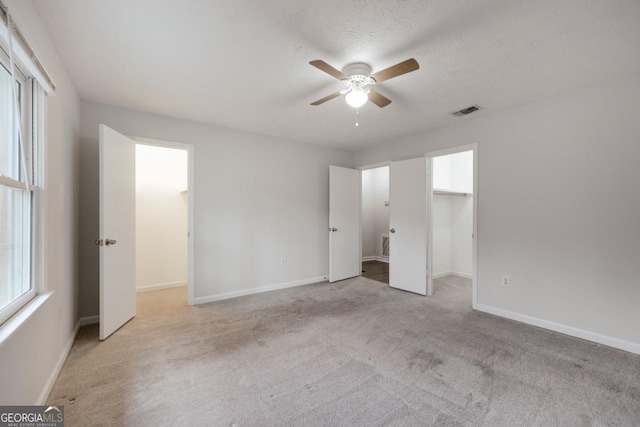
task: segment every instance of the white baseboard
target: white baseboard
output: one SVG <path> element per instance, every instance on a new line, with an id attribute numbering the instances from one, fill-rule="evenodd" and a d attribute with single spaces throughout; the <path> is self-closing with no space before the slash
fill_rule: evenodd
<path id="1" fill-rule="evenodd" d="M 265 292 L 312 284 L 322 282 L 327 280 L 328 276 L 327 275 L 300 280 L 259 287 L 225 293 L 203 297 L 197 297 L 193 299 L 193 304 L 195 305 L 208 303 L 218 301 L 249 295 Z"/>
<path id="2" fill-rule="evenodd" d="M 378 261 L 386 263 L 389 263 L 389 259 L 388 257 L 380 256 L 368 256 L 366 257 L 362 257 L 362 262 L 371 261 Z"/>
<path id="3" fill-rule="evenodd" d="M 640 355 L 640 343 L 636 343 L 611 337 L 546 320 L 482 304 L 478 304 L 476 310 L 502 317 L 550 330 L 571 336 L 583 339 Z"/>
<path id="4" fill-rule="evenodd" d="M 79 331 L 81 325 L 80 321 L 78 321 L 71 336 L 58 360 L 45 385 L 35 405 L 44 405 L 52 389 L 71 350 Z"/>
<path id="5" fill-rule="evenodd" d="M 80 318 L 79 321 L 79 327 L 99 323 L 99 315 L 95 315 L 93 316 L 89 316 Z"/>
<path id="6" fill-rule="evenodd" d="M 460 272 L 451 272 L 450 274 L 454 276 L 460 277 L 463 278 L 472 279 L 474 275 Z"/>
<path id="7" fill-rule="evenodd" d="M 443 277 L 451 275 L 464 278 L 471 279 L 473 278 L 472 274 L 450 271 L 451 272 L 447 272 L 434 274 L 433 279 L 437 279 Z"/>
<path id="8" fill-rule="evenodd" d="M 172 282 L 157 284 L 138 287 L 136 288 L 136 292 L 143 292 L 156 290 L 163 289 L 178 287 L 187 286 L 187 283 L 184 281 L 180 281 L 178 282 Z"/>

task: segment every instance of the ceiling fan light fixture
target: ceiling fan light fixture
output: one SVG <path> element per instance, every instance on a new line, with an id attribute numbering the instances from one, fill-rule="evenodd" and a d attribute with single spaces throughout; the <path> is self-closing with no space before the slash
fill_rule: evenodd
<path id="1" fill-rule="evenodd" d="M 354 85 L 350 91 L 346 94 L 345 99 L 348 105 L 354 108 L 359 108 L 363 106 L 368 100 L 368 96 L 366 92 L 358 85 Z"/>

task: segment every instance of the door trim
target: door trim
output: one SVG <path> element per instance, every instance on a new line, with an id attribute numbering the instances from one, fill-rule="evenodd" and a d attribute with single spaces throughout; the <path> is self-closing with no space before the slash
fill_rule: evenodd
<path id="1" fill-rule="evenodd" d="M 432 158 L 467 151 L 473 151 L 473 220 L 472 231 L 473 235 L 472 248 L 472 308 L 477 310 L 478 304 L 478 274 L 477 251 L 478 233 L 477 227 L 478 219 L 478 201 L 479 197 L 478 186 L 478 143 L 473 143 L 425 153 L 427 160 L 427 267 L 428 271 L 427 286 L 427 296 L 433 295 L 433 222 L 432 224 L 433 181 Z"/>
<path id="2" fill-rule="evenodd" d="M 187 284 L 188 292 L 188 305 L 195 305 L 195 252 L 194 248 L 195 232 L 194 222 L 195 192 L 194 164 L 195 160 L 194 152 L 195 148 L 193 144 L 184 143 L 141 137 L 129 137 L 138 144 L 145 145 L 185 150 L 187 151 L 188 185 L 188 190 L 187 194 L 188 198 L 188 276 Z"/>

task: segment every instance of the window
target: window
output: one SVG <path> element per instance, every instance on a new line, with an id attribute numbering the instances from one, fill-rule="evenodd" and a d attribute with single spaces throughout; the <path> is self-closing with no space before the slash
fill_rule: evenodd
<path id="1" fill-rule="evenodd" d="M 34 205 L 39 183 L 34 179 L 38 164 L 38 153 L 36 140 L 38 108 L 34 101 L 38 92 L 38 83 L 27 77 L 14 65 L 14 75 L 12 76 L 9 58 L 4 51 L 0 51 L 0 324 L 4 322 L 36 295 L 36 287 L 34 283 L 34 234 L 36 219 Z M 16 125 L 21 122 L 21 129 Z"/>

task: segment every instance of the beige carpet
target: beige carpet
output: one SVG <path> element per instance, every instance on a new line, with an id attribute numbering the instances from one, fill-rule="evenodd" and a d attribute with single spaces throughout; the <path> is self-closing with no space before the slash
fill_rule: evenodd
<path id="1" fill-rule="evenodd" d="M 449 278 L 437 281 L 434 298 L 416 296 L 361 277 L 333 284 L 323 283 L 234 299 L 197 307 L 187 307 L 184 288 L 140 293 L 138 316 L 105 342 L 98 342 L 98 326 L 83 327 L 49 399 L 49 403 L 65 405 L 66 426 L 157 426 L 161 425 L 204 426 L 380 426 L 477 426 L 640 426 L 640 357 L 635 355 L 470 310 L 470 284 L 465 279 Z"/>

